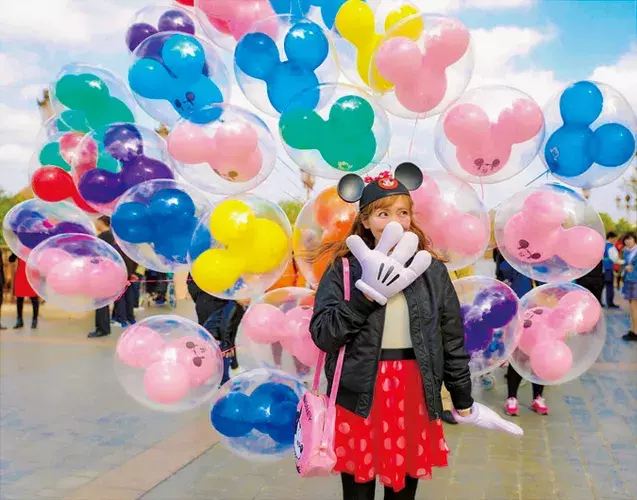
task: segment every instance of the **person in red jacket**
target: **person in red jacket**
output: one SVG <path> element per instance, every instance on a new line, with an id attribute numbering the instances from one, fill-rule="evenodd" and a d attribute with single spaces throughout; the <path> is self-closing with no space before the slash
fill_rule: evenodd
<path id="1" fill-rule="evenodd" d="M 24 327 L 23 314 L 24 298 L 30 298 L 32 305 L 32 311 L 33 311 L 31 328 L 36 329 L 38 324 L 39 304 L 39 298 L 37 294 L 33 289 L 27 278 L 26 271 L 26 262 L 19 258 L 13 253 L 9 258 L 9 262 L 18 262 L 14 283 L 14 296 L 16 297 L 17 313 L 17 320 L 14 329 L 20 329 Z"/>

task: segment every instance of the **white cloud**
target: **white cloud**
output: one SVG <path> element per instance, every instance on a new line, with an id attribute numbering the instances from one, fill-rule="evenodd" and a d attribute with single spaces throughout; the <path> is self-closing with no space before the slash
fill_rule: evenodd
<path id="1" fill-rule="evenodd" d="M 25 81 L 42 77 L 44 72 L 39 63 L 39 59 L 36 53 L 20 51 L 21 52 L 4 53 L 0 53 L 0 68 L 2 68 L 2 72 L 0 72 L 0 86 L 6 86 L 15 85 Z"/>
<path id="2" fill-rule="evenodd" d="M 535 0 L 415 0 L 414 3 L 424 12 L 446 13 L 464 9 L 495 10 L 510 10 L 531 7 L 535 2 Z"/>
<path id="3" fill-rule="evenodd" d="M 31 148 L 15 144 L 5 144 L 0 146 L 0 180 L 1 178 L 0 188 L 12 194 L 17 193 L 27 185 L 28 181 L 28 170 L 26 167 L 32 155 L 32 150 Z"/>
<path id="4" fill-rule="evenodd" d="M 619 57 L 615 64 L 604 66 L 599 66 L 590 74 L 589 79 L 608 84 L 623 94 L 624 97 L 631 103 L 633 110 L 637 110 L 637 43 L 633 43 L 630 50 Z"/>
<path id="5" fill-rule="evenodd" d="M 30 84 L 20 88 L 20 95 L 27 101 L 29 101 L 29 104 L 32 104 L 43 97 L 43 91 L 47 89 L 49 84 L 47 83 L 37 83 L 35 84 Z"/>
<path id="6" fill-rule="evenodd" d="M 41 125 L 41 120 L 37 110 L 29 110 L 13 108 L 5 104 L 0 104 L 0 143 L 7 145 L 14 143 L 24 144 L 32 142 L 36 137 Z"/>

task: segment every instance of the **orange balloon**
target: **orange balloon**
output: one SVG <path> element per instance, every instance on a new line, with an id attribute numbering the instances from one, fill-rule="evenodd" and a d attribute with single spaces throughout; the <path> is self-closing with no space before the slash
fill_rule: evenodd
<path id="1" fill-rule="evenodd" d="M 349 218 L 344 220 L 340 219 L 338 220 L 332 221 L 330 228 L 326 230 L 322 237 L 322 243 L 329 243 L 334 242 L 341 241 L 345 240 L 349 233 L 352 227 L 355 214 L 351 214 L 353 215 Z"/>
<path id="2" fill-rule="evenodd" d="M 327 253 L 317 259 L 312 265 L 313 273 L 315 278 L 318 283 L 331 263 L 332 261 L 332 257 L 330 253 Z"/>
<path id="3" fill-rule="evenodd" d="M 349 204 L 345 202 L 339 197 L 336 185 L 321 192 L 317 197 L 314 203 L 314 215 L 319 225 L 324 228 L 329 227 L 332 221 L 338 213 Z"/>
<path id="4" fill-rule="evenodd" d="M 315 297 L 316 296 L 312 295 L 304 298 L 300 301 L 299 306 L 314 307 L 315 301 Z"/>
<path id="5" fill-rule="evenodd" d="M 288 287 L 292 287 L 296 286 L 297 276 L 296 268 L 293 261 L 291 260 L 283 274 L 279 279 L 273 286 L 268 289 L 268 291 L 275 290 L 281 288 Z"/>

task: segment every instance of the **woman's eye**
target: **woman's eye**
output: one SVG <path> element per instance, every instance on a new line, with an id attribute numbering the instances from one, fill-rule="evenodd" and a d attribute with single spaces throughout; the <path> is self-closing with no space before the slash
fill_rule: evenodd
<path id="1" fill-rule="evenodd" d="M 377 215 L 380 217 L 386 217 L 387 215 L 387 213 L 385 212 L 381 212 Z"/>

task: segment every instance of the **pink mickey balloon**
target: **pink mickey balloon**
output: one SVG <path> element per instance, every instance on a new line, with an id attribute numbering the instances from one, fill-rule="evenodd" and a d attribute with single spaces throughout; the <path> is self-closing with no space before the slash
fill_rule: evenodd
<path id="1" fill-rule="evenodd" d="M 283 330 L 286 337 L 291 338 L 296 338 L 304 336 L 309 336 L 310 332 L 309 328 L 311 319 L 313 314 L 313 308 L 304 306 L 299 306 L 290 310 L 285 313 L 285 326 Z"/>
<path id="2" fill-rule="evenodd" d="M 178 161 L 189 164 L 194 164 L 198 163 L 210 153 L 210 139 L 205 133 L 201 127 L 188 121 L 181 121 L 171 131 L 167 138 L 168 153 Z"/>
<path id="3" fill-rule="evenodd" d="M 523 327 L 518 347 L 521 351 L 528 355 L 532 352 L 533 348 L 540 342 L 554 337 L 558 334 L 548 327 L 548 323 L 551 312 L 551 309 L 543 307 L 534 307 L 524 312 L 523 323 Z"/>
<path id="4" fill-rule="evenodd" d="M 542 262 L 550 259 L 555 255 L 557 246 L 560 241 L 560 233 L 561 229 L 552 229 L 530 222 L 526 217 L 524 212 L 515 215 L 507 222 L 504 228 L 504 244 L 508 252 L 512 254 L 522 262 L 533 264 Z"/>
<path id="5" fill-rule="evenodd" d="M 278 341 L 285 326 L 285 314 L 277 307 L 273 305 L 264 303 L 255 304 L 249 308 L 242 320 L 241 326 L 244 334 L 250 339 L 257 343 L 261 343 L 270 344 Z"/>
<path id="6" fill-rule="evenodd" d="M 69 265 L 73 260 L 73 256 L 64 250 L 59 248 L 45 248 L 36 255 L 36 260 L 32 265 L 36 268 L 41 276 L 47 276 L 49 273 L 56 265 L 61 264 Z"/>
<path id="7" fill-rule="evenodd" d="M 250 31 L 253 24 L 276 15 L 276 14 L 268 0 L 199 0 L 197 7 L 201 12 L 207 16 L 210 22 L 223 32 L 231 34 L 233 38 L 237 41 Z M 264 23 L 260 23 L 259 27 L 259 31 L 267 34 L 272 38 L 276 37 L 277 27 L 277 23 L 271 20 L 271 22 Z"/>
<path id="8" fill-rule="evenodd" d="M 599 321 L 602 313 L 601 307 L 598 301 L 590 292 L 582 290 L 569 292 L 560 299 L 549 320 L 549 326 L 562 330 L 568 333 L 574 333 L 579 334 L 591 331 Z"/>
<path id="9" fill-rule="evenodd" d="M 524 201 L 522 211 L 529 222 L 545 228 L 559 228 L 565 221 L 567 216 L 562 198 L 558 194 L 548 191 L 536 191 L 528 196 Z"/>
<path id="10" fill-rule="evenodd" d="M 551 382 L 559 380 L 565 376 L 571 369 L 573 365 L 573 355 L 571 350 L 564 342 L 557 340 L 547 340 L 536 345 L 531 352 L 530 357 L 530 365 L 532 370 L 538 378 Z"/>
<path id="11" fill-rule="evenodd" d="M 164 340 L 157 332 L 150 328 L 139 325 L 135 325 L 126 329 L 118 341 L 116 348 L 116 354 L 119 360 L 128 365 L 135 368 L 145 368 L 160 360 L 162 356 L 162 351 L 166 344 Z"/>
<path id="12" fill-rule="evenodd" d="M 86 288 L 84 285 L 86 278 L 86 261 L 81 258 L 75 258 L 71 260 L 67 260 L 57 263 L 47 274 L 46 282 L 54 293 L 64 296 L 68 296 L 82 294 Z"/>
<path id="13" fill-rule="evenodd" d="M 312 367 L 316 365 L 320 352 L 314 343 L 308 330 L 301 335 L 294 339 L 293 345 L 287 345 L 289 352 L 304 365 Z"/>
<path id="14" fill-rule="evenodd" d="M 440 203 L 440 191 L 437 183 L 429 176 L 423 173 L 423 181 L 419 188 L 411 192 L 411 196 L 414 204 L 414 212 L 426 216 L 430 215 Z"/>
<path id="15" fill-rule="evenodd" d="M 178 402 L 186 396 L 190 389 L 190 379 L 186 368 L 180 363 L 173 361 L 158 361 L 149 366 L 144 376 L 144 386 L 147 397 L 152 401 L 161 404 L 170 404 Z"/>
<path id="16" fill-rule="evenodd" d="M 200 338 L 187 336 L 176 340 L 170 343 L 167 347 L 176 349 L 176 361 L 183 366 L 189 378 L 190 387 L 197 387 L 206 383 L 215 373 L 221 369 L 219 365 L 221 361 L 220 353 L 216 351 L 216 347 L 209 342 Z"/>
<path id="17" fill-rule="evenodd" d="M 471 150 L 479 150 L 489 139 L 491 125 L 487 114 L 478 106 L 474 104 L 468 103 L 455 106 L 449 111 L 444 120 L 444 132 L 448 140 L 456 146 L 462 145 L 462 147 Z"/>
<path id="18" fill-rule="evenodd" d="M 89 259 L 85 264 L 86 271 L 84 293 L 89 296 L 95 299 L 114 299 L 123 293 L 128 285 L 128 278 L 126 269 L 123 262 L 116 262 L 108 258 L 98 258 Z"/>
<path id="19" fill-rule="evenodd" d="M 489 240 L 489 233 L 482 223 L 479 218 L 470 214 L 458 213 L 449 219 L 448 218 L 449 228 L 453 228 L 454 236 L 446 237 L 447 247 L 450 251 L 457 252 L 464 255 L 472 255 L 477 253 L 485 248 Z"/>
<path id="20" fill-rule="evenodd" d="M 605 249 L 605 242 L 603 237 L 597 232 L 589 227 L 581 226 L 577 226 L 562 231 L 559 240 L 557 248 L 559 256 L 570 266 L 581 269 L 592 269 L 600 262 L 603 257 Z"/>
<path id="21" fill-rule="evenodd" d="M 518 99 L 513 102 L 511 106 L 503 110 L 498 117 L 498 121 L 494 128 L 494 134 L 498 136 L 499 140 L 511 144 L 520 144 L 534 137 L 541 132 L 544 125 L 544 117 L 541 109 L 534 101 L 527 99 Z"/>
<path id="22" fill-rule="evenodd" d="M 392 81 L 402 81 L 411 77 L 415 68 L 421 66 L 422 57 L 422 53 L 418 46 L 410 39 L 403 37 L 391 38 L 383 43 L 376 56 L 376 66 L 382 75 L 391 75 Z"/>

